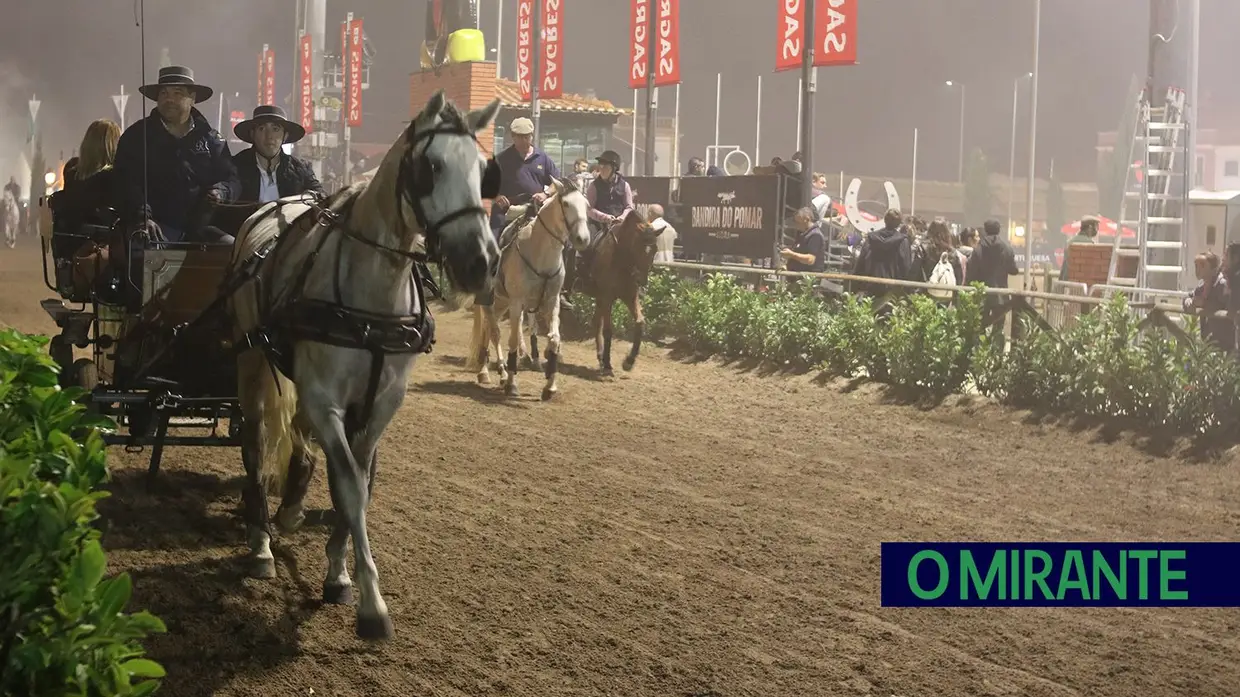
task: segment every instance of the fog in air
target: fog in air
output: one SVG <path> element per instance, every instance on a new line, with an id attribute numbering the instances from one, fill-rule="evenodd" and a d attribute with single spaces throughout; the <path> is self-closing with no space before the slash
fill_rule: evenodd
<path id="1" fill-rule="evenodd" d="M 860 7 L 859 65 L 820 70 L 816 126 L 816 170 L 905 177 L 911 165 L 912 129 L 920 129 L 920 177 L 955 179 L 959 143 L 960 94 L 944 81 L 966 84 L 965 146 L 983 148 L 994 170 L 1006 170 L 1009 160 L 1013 82 L 1032 68 L 1032 2 L 983 0 L 865 0 Z M 125 85 L 128 92 L 155 76 L 162 50 L 220 93 L 241 93 L 248 112 L 255 93 L 257 54 L 265 42 L 276 50 L 278 102 L 293 90 L 294 4 L 219 0 L 205 4 L 146 0 L 146 59 L 141 63 L 136 3 L 129 0 L 14 2 L 0 34 L 0 160 L 7 169 L 26 145 L 29 98 L 39 96 L 43 147 L 50 157 L 73 151 L 86 124 L 95 118 L 116 117 L 110 97 Z M 1146 74 L 1148 4 L 1131 0 L 1044 0 L 1043 9 L 1037 173 L 1044 177 L 1052 159 L 1061 180 L 1094 181 L 1096 133 L 1118 126 L 1131 78 Z M 754 152 L 757 76 L 763 76 L 761 157 L 790 156 L 795 149 L 797 71 L 775 74 L 776 0 L 681 0 L 682 160 L 703 152 L 714 138 L 716 72 L 723 76 L 720 142 Z M 409 74 L 418 68 L 418 51 L 424 31 L 424 4 L 375 0 L 328 1 L 329 28 L 350 11 L 363 18 L 376 57 L 364 103 L 365 125 L 355 132 L 356 142 L 388 143 L 409 114 Z M 627 84 L 628 3 L 617 0 L 569 0 L 564 9 L 565 89 L 579 94 L 590 89 L 619 106 L 632 107 L 633 95 Z M 1208 128 L 1231 122 L 1240 105 L 1225 88 L 1229 67 L 1240 61 L 1240 47 L 1226 35 L 1240 23 L 1240 1 L 1202 0 L 1201 125 Z M 516 1 L 503 2 L 503 73 L 513 78 Z M 481 0 L 482 25 L 489 49 L 496 46 L 497 0 Z M 1027 133 L 1028 86 L 1024 86 L 1018 116 L 1019 133 Z M 135 94 L 126 110 L 131 123 L 144 106 Z M 1026 167 L 1024 136 L 1016 147 L 1018 172 Z M 671 115 L 670 88 L 661 97 L 662 115 Z"/>

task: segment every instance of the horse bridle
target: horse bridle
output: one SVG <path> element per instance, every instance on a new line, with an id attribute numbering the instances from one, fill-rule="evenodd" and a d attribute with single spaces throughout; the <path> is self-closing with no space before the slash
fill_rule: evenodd
<path id="1" fill-rule="evenodd" d="M 332 211 L 325 208 L 319 211 L 319 222 L 326 226 L 337 227 L 349 237 L 376 250 L 401 257 L 410 262 L 421 262 L 438 257 L 439 231 L 446 225 L 460 218 L 472 215 L 486 216 L 486 210 L 479 206 L 465 206 L 449 213 L 434 221 L 430 220 L 421 201 L 434 191 L 434 170 L 425 155 L 436 134 L 465 135 L 477 142 L 476 135 L 459 122 L 414 132 L 400 161 L 397 177 L 398 202 L 407 202 L 413 210 L 416 223 L 422 229 L 425 240 L 426 253 L 413 252 L 388 246 L 363 236 L 346 224 Z M 483 176 L 481 190 L 482 198 L 495 198 L 499 187 L 499 167 L 492 157 L 487 163 Z M 405 228 L 410 227 L 403 208 L 398 205 L 398 215 Z M 427 141 L 420 153 L 416 150 L 418 143 L 424 139 Z"/>
<path id="2" fill-rule="evenodd" d="M 518 256 L 533 273 L 546 281 L 558 274 L 563 267 L 563 259 L 561 255 L 560 261 L 555 270 L 547 274 L 536 269 L 520 250 L 519 238 L 514 238 L 513 245 Z M 561 238 L 554 234 L 548 224 L 541 220 L 541 210 L 536 216 L 534 222 L 535 228 L 541 225 L 546 234 L 561 244 L 562 249 L 568 246 L 567 238 Z M 562 188 L 555 196 L 561 216 L 567 231 L 568 224 L 565 204 L 563 198 L 565 192 Z"/>

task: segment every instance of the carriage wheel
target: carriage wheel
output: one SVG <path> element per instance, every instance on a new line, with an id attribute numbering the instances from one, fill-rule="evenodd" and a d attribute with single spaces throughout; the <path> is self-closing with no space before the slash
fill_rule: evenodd
<path id="1" fill-rule="evenodd" d="M 99 381 L 98 367 L 93 360 L 87 358 L 83 358 L 73 362 L 72 371 L 75 385 L 89 392 L 94 390 Z"/>
<path id="2" fill-rule="evenodd" d="M 64 336 L 59 335 L 52 338 L 49 345 L 49 356 L 61 369 L 59 381 L 61 387 L 67 387 L 77 385 L 73 374 L 75 366 L 73 356 L 73 346 Z"/>

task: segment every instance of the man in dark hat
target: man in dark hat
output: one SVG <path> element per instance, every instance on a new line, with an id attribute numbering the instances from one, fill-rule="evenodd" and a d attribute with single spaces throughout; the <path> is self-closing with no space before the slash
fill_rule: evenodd
<path id="1" fill-rule="evenodd" d="M 588 214 L 592 239 L 590 247 L 586 250 L 581 250 L 583 258 L 582 263 L 588 266 L 594 242 L 605 231 L 622 220 L 634 207 L 632 190 L 628 182 L 620 173 L 622 162 L 620 155 L 612 150 L 605 150 L 596 160 L 599 168 L 598 174 L 593 183 L 586 191 L 586 197 L 590 207 Z M 576 255 L 566 251 L 566 276 L 564 286 L 564 296 L 568 297 L 576 280 Z"/>
<path id="2" fill-rule="evenodd" d="M 322 195 L 324 191 L 310 164 L 285 152 L 283 146 L 297 142 L 305 136 L 305 130 L 300 124 L 287 119 L 282 108 L 270 104 L 255 108 L 252 118 L 236 125 L 234 132 L 238 139 L 253 146 L 238 153 L 233 159 L 240 182 L 239 201 L 266 203 L 285 197 L 312 192 Z"/>
<path id="3" fill-rule="evenodd" d="M 142 96 L 157 103 L 149 115 L 128 127 L 117 144 L 115 169 L 121 217 L 132 229 L 154 221 L 163 238 L 171 242 L 184 241 L 232 244 L 232 237 L 208 224 L 217 203 L 235 201 L 240 186 L 227 143 L 194 106 L 210 98 L 214 90 L 194 81 L 193 72 L 184 66 L 170 66 L 160 69 L 157 83 L 139 87 Z"/>

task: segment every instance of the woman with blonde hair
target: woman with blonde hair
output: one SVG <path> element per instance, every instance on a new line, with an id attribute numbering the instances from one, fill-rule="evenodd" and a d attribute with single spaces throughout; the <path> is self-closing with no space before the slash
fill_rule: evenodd
<path id="1" fill-rule="evenodd" d="M 63 169 L 64 188 L 53 195 L 49 203 L 55 218 L 52 243 L 53 256 L 56 260 L 58 286 L 75 287 L 75 296 L 85 293 L 102 267 L 106 264 L 109 254 L 105 246 L 79 236 L 85 225 L 111 226 L 115 218 L 105 211 L 114 207 L 114 160 L 121 131 L 117 124 L 107 119 L 99 119 L 90 124 L 80 144 L 79 155 L 70 159 Z"/>

